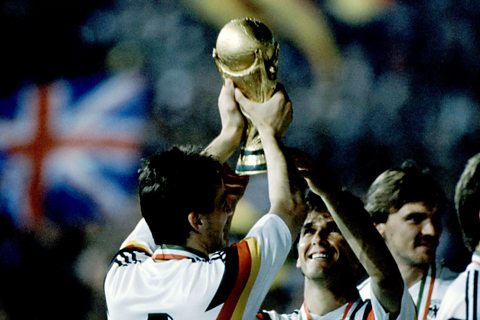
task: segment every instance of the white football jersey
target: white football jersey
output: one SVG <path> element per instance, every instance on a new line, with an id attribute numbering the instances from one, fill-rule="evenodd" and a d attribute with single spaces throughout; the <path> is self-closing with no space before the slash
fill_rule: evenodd
<path id="1" fill-rule="evenodd" d="M 285 260 L 291 247 L 292 241 L 289 229 L 279 216 L 272 214 L 265 214 L 252 228 L 244 239 L 207 257 L 188 248 L 168 245 L 155 246 L 149 229 L 143 219 L 129 236 L 113 259 L 105 279 L 105 292 L 109 320 L 186 319 L 254 319 L 257 312 L 275 277 Z"/>
<path id="2" fill-rule="evenodd" d="M 418 314 L 418 320 L 435 320 L 441 304 L 444 295 L 448 287 L 458 275 L 458 273 L 454 272 L 446 267 L 441 261 L 437 263 L 434 263 L 430 266 L 426 275 L 419 281 L 409 288 L 409 292 L 416 306 Z M 370 293 L 365 289 L 370 287 L 370 280 L 369 278 L 359 286 L 360 294 L 363 299 L 370 299 Z"/>
<path id="3" fill-rule="evenodd" d="M 360 298 L 353 302 L 348 303 L 322 316 L 310 313 L 306 305 L 302 304 L 301 308 L 289 314 L 279 314 L 275 311 L 263 311 L 257 314 L 257 319 L 262 320 L 386 320 L 391 319 L 389 315 L 371 292 L 372 300 L 363 300 Z M 405 285 L 404 288 L 400 312 L 396 319 L 401 320 L 412 320 L 416 319 L 416 309 L 412 299 L 408 292 Z"/>
<path id="4" fill-rule="evenodd" d="M 445 295 L 436 320 L 447 320 L 451 319 L 466 320 L 480 320 L 480 252 L 475 252 L 472 257 L 472 262 L 467 267 L 449 287 Z"/>

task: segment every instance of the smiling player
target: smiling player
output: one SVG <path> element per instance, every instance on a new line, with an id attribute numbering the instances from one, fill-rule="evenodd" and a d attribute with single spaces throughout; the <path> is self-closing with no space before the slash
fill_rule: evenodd
<path id="1" fill-rule="evenodd" d="M 339 320 L 372 319 L 415 319 L 415 308 L 393 258 L 381 237 L 376 231 L 360 200 L 349 193 L 335 189 L 318 178 L 309 160 L 298 155 L 296 159 L 297 166 L 306 179 L 310 188 L 306 196 L 306 202 L 308 213 L 301 230 L 297 248 L 298 257 L 297 266 L 304 274 L 304 302 L 300 308 L 289 314 L 280 314 L 275 311 L 262 311 L 256 317 L 260 319 L 286 320 L 329 319 Z M 366 271 L 372 280 L 371 300 L 361 300 L 356 284 Z"/>

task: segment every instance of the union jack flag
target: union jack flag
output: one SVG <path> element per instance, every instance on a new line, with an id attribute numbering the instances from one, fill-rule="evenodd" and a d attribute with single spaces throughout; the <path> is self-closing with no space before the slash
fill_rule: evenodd
<path id="1" fill-rule="evenodd" d="M 136 73 L 122 73 L 109 77 L 99 76 L 70 80 L 59 80 L 50 84 L 39 86 L 33 85 L 24 87 L 9 97 L 0 100 L 0 213 L 9 215 L 16 224 L 22 227 L 32 227 L 45 216 L 59 223 L 75 224 L 123 216 L 130 213 L 135 202 L 136 176 L 144 138 L 150 94 L 145 78 Z"/>

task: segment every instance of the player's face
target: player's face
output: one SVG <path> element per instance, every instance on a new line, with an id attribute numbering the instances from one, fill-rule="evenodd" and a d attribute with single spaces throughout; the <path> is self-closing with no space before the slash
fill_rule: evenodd
<path id="1" fill-rule="evenodd" d="M 297 267 L 301 269 L 304 276 L 311 279 L 328 278 L 329 274 L 341 272 L 345 267 L 351 263 L 356 263 L 351 258 L 353 254 L 348 244 L 338 229 L 336 224 L 330 214 L 326 212 L 311 211 L 309 212 L 301 230 L 297 248 L 298 252 Z"/>
<path id="2" fill-rule="evenodd" d="M 228 195 L 223 183 L 218 190 L 215 200 L 214 211 L 205 215 L 204 223 L 205 224 L 207 248 L 209 253 L 216 251 L 224 247 L 228 244 L 228 239 L 230 226 L 233 214 L 232 208 L 228 199 Z"/>
<path id="3" fill-rule="evenodd" d="M 397 263 L 405 265 L 423 265 L 432 262 L 435 258 L 436 249 L 438 245 L 441 229 L 440 212 L 435 208 L 429 208 L 422 202 L 413 202 L 404 204 L 397 212 L 389 214 L 387 221 L 377 225 L 377 229 L 380 231 Z"/>

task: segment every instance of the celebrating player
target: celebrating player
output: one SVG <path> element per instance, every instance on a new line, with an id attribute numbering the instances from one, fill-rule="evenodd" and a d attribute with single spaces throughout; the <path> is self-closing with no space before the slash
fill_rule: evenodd
<path id="1" fill-rule="evenodd" d="M 349 193 L 335 188 L 318 177 L 309 159 L 298 153 L 294 158 L 298 167 L 305 177 L 310 188 L 307 193 L 306 200 L 308 215 L 302 227 L 297 248 L 298 257 L 297 264 L 304 276 L 304 301 L 301 308 L 290 314 L 279 314 L 274 311 L 263 311 L 256 316 L 260 319 L 284 320 L 317 319 L 340 319 L 344 320 L 367 319 L 416 319 L 415 307 L 393 258 L 380 235 L 376 231 L 360 200 Z M 356 284 L 364 274 L 364 270 L 370 275 L 372 282 L 372 300 L 361 300 Z"/>
<path id="2" fill-rule="evenodd" d="M 208 146 L 203 154 L 187 152 L 176 148 L 150 157 L 140 172 L 140 201 L 143 218 L 125 241 L 115 256 L 106 276 L 105 290 L 109 319 L 253 319 L 276 275 L 290 250 L 293 236 L 298 232 L 305 213 L 297 204 L 290 188 L 286 161 L 277 141 L 291 120 L 291 104 L 284 92 L 279 91 L 269 100 L 261 104 L 249 101 L 227 80 L 220 94 L 219 107 L 222 120 L 221 134 Z M 221 163 L 238 147 L 243 129 L 243 120 L 236 101 L 242 105 L 243 111 L 258 129 L 268 166 L 268 176 L 270 211 L 255 224 L 244 239 L 237 243 L 227 247 L 228 231 L 235 203 L 229 201 L 229 189 L 222 176 Z M 238 187 L 242 192 L 242 179 Z"/>

